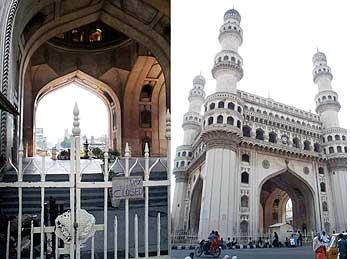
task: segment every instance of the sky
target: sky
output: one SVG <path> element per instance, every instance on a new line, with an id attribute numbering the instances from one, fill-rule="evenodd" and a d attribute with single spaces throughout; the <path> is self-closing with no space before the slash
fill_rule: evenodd
<path id="1" fill-rule="evenodd" d="M 73 110 L 75 102 L 77 102 L 80 113 L 80 121 L 81 135 L 93 136 L 97 137 L 108 134 L 108 118 L 107 107 L 98 96 L 78 86 L 73 83 L 73 84 L 60 88 L 43 97 L 43 99 L 39 102 L 36 115 L 36 128 L 44 128 L 44 134 L 47 138 L 47 142 L 57 143 L 58 138 L 63 139 L 65 129 L 68 128 L 69 135 L 71 132 L 73 121 Z"/>
<path id="2" fill-rule="evenodd" d="M 221 47 L 218 41 L 219 28 L 223 23 L 224 12 L 233 7 L 240 12 L 242 18 L 241 25 L 243 32 L 243 43 L 238 51 L 243 59 L 244 78 L 236 85 L 238 89 L 265 97 L 269 96 L 276 101 L 315 113 L 314 97 L 318 90 L 312 79 L 312 57 L 317 48 L 327 55 L 328 64 L 331 68 L 334 78 L 332 84 L 333 90 L 337 92 L 342 107 L 339 113 L 339 120 L 342 127 L 349 128 L 349 105 L 350 96 L 348 72 L 350 57 L 350 35 L 349 30 L 350 18 L 349 14 L 350 6 L 350 1 L 300 0 L 288 1 L 268 0 L 264 1 L 242 0 L 226 0 L 214 1 L 193 0 L 189 1 L 172 1 L 171 77 L 172 99 L 172 158 L 174 158 L 176 147 L 182 144 L 183 132 L 181 127 L 183 114 L 188 111 L 188 94 L 192 86 L 192 79 L 201 72 L 206 79 L 205 91 L 207 95 L 212 94 L 215 89 L 215 81 L 211 74 L 214 56 L 220 51 Z M 174 192 L 174 178 L 172 190 Z"/>

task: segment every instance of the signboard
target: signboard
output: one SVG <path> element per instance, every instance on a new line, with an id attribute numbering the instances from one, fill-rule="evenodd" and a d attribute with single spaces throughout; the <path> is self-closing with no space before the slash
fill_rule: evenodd
<path id="1" fill-rule="evenodd" d="M 131 176 L 129 177 L 116 177 L 112 179 L 112 199 L 114 200 L 135 199 L 143 199 L 144 197 L 143 184 L 143 178 L 140 176 Z"/>

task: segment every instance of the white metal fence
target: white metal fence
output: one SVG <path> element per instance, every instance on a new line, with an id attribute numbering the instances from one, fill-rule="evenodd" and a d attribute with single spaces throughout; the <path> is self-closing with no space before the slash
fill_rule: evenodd
<path id="1" fill-rule="evenodd" d="M 79 223 L 80 218 L 85 215 L 80 215 L 81 211 L 81 191 L 84 189 L 104 189 L 103 217 L 103 224 L 95 224 L 94 231 L 98 232 L 103 231 L 103 258 L 107 259 L 108 251 L 108 233 L 113 231 L 114 235 L 113 250 L 114 248 L 114 258 L 118 258 L 118 229 L 123 229 L 125 234 L 124 249 L 125 258 L 129 259 L 130 249 L 134 249 L 133 257 L 138 258 L 140 253 L 144 253 L 144 257 L 170 258 L 171 249 L 170 230 L 170 172 L 169 168 L 170 162 L 170 115 L 168 111 L 166 118 L 166 134 L 168 149 L 166 164 L 162 163 L 161 159 L 156 159 L 150 165 L 149 151 L 148 146 L 145 147 L 144 164 L 142 165 L 138 159 L 131 159 L 130 149 L 126 143 L 123 165 L 124 176 L 129 177 L 131 173 L 136 166 L 141 167 L 143 172 L 144 204 L 144 235 L 139 236 L 139 216 L 135 214 L 133 225 L 134 233 L 133 248 L 130 247 L 129 210 L 129 199 L 125 199 L 125 214 L 123 218 L 124 226 L 118 223 L 119 219 L 116 215 L 114 218 L 113 230 L 108 229 L 108 199 L 109 189 L 112 188 L 112 182 L 109 178 L 109 173 L 116 164 L 122 165 L 121 160 L 117 158 L 111 166 L 108 164 L 108 151 L 106 150 L 104 154 L 103 182 L 94 182 L 82 181 L 82 171 L 80 159 L 80 144 L 79 111 L 76 104 L 73 111 L 74 117 L 71 144 L 69 181 L 46 181 L 47 171 L 45 157 L 42 158 L 41 166 L 38 166 L 33 159 L 33 164 L 40 173 L 40 181 L 36 182 L 24 181 L 23 176 L 25 170 L 28 165 L 23 166 L 23 148 L 21 144 L 19 151 L 18 166 L 16 167 L 10 159 L 8 162 L 17 175 L 17 181 L 13 182 L 0 182 L 0 188 L 14 188 L 18 190 L 18 213 L 17 228 L 18 230 L 16 243 L 17 245 L 17 259 L 22 258 L 21 254 L 22 240 L 22 228 L 23 188 L 40 188 L 40 226 L 36 227 L 31 220 L 30 235 L 30 259 L 34 256 L 33 246 L 35 234 L 40 234 L 40 258 L 45 258 L 46 237 L 50 234 L 54 236 L 55 230 L 55 226 L 45 226 L 44 221 L 44 216 L 45 190 L 49 188 L 69 188 L 69 200 L 71 222 L 69 231 L 71 239 L 70 245 L 60 246 L 59 238 L 55 236 L 54 248 L 55 254 L 55 258 L 60 258 L 60 255 L 65 255 L 69 254 L 70 258 L 81 258 L 81 246 L 80 241 L 77 237 L 81 231 Z M 167 240 L 167 255 L 161 255 L 161 237 L 161 215 L 157 212 L 157 224 L 151 228 L 157 230 L 157 243 L 156 254 L 151 256 L 149 252 L 149 189 L 152 187 L 167 187 L 167 231 L 168 235 Z M 161 164 L 167 173 L 166 180 L 150 180 L 150 175 L 154 167 Z M 6 258 L 10 258 L 10 243 L 11 222 L 9 221 L 7 226 L 6 249 Z M 95 234 L 92 235 L 90 244 L 91 248 L 91 258 L 95 257 Z M 139 241 L 140 237 L 144 242 L 144 251 L 139 251 Z"/>

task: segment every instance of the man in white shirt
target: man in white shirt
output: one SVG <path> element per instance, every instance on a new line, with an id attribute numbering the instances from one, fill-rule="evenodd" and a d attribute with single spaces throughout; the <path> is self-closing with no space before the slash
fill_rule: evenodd
<path id="1" fill-rule="evenodd" d="M 330 241 L 328 235 L 324 232 L 326 231 L 323 231 L 321 236 L 321 240 L 324 244 L 327 249 L 328 246 Z"/>

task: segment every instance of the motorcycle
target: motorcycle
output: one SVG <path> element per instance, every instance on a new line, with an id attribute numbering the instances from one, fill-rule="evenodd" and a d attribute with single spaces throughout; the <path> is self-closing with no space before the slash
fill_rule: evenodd
<path id="1" fill-rule="evenodd" d="M 211 255 L 215 258 L 218 258 L 220 256 L 221 252 L 221 248 L 219 245 L 213 253 L 210 250 L 210 241 L 201 240 L 198 247 L 195 250 L 195 254 L 198 258 L 199 257 L 204 253 L 204 255 Z"/>

